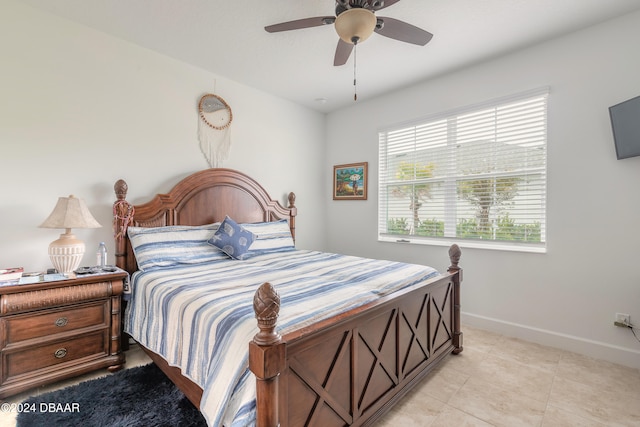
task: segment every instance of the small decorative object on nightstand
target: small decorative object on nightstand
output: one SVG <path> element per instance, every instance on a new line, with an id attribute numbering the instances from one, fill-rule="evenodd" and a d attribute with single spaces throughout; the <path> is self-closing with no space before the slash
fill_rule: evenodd
<path id="1" fill-rule="evenodd" d="M 125 357 L 121 350 L 121 296 L 127 273 L 121 270 L 110 273 L 85 275 L 65 280 L 43 281 L 27 284 L 0 286 L 0 399 L 39 386 L 82 374 L 96 369 L 107 368 L 111 371 L 119 370 L 125 362 Z"/>
<path id="2" fill-rule="evenodd" d="M 61 234 L 59 239 L 56 240 L 49 245 L 49 255 L 52 263 L 59 273 L 65 274 L 69 274 L 76 270 L 80 264 L 85 251 L 85 243 L 78 239 L 71 232 L 71 228 L 99 228 L 101 226 L 93 217 L 83 200 L 70 195 L 69 197 L 60 197 L 54 209 L 49 216 L 40 226 L 44 228 L 55 228 L 66 229 L 65 233 Z"/>

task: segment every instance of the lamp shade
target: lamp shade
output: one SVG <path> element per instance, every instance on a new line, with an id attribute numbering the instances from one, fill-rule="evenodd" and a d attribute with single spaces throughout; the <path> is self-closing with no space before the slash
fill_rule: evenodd
<path id="1" fill-rule="evenodd" d="M 85 244 L 74 236 L 71 231 L 72 228 L 97 228 L 102 227 L 93 217 L 83 200 L 70 195 L 69 197 L 60 197 L 50 216 L 39 226 L 43 228 L 61 228 L 66 230 L 58 239 L 49 245 L 49 254 L 51 262 L 58 272 L 68 275 L 73 273 L 78 267 L 83 257 L 85 250 Z"/>
<path id="2" fill-rule="evenodd" d="M 344 42 L 352 44 L 363 42 L 374 32 L 376 25 L 376 18 L 373 12 L 367 9 L 361 8 L 352 8 L 340 13 L 335 20 L 335 29 L 339 36 Z"/>
<path id="3" fill-rule="evenodd" d="M 60 228 L 64 229 L 77 228 L 100 228 L 101 226 L 93 217 L 83 200 L 70 195 L 69 197 L 60 197 L 49 217 L 39 226 L 43 228 Z"/>

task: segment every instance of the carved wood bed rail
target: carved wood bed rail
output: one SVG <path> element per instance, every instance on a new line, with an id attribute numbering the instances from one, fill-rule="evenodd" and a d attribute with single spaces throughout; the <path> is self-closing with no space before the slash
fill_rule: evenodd
<path id="1" fill-rule="evenodd" d="M 462 271 L 459 266 L 460 249 L 454 244 L 449 250 L 451 265 L 446 272 L 428 281 L 391 294 L 376 301 L 281 336 L 276 331 L 280 302 L 276 289 L 266 282 L 254 294 L 254 307 L 259 331 L 249 345 L 249 367 L 256 377 L 257 393 L 257 410 L 256 423 L 257 427 L 338 426 L 366 426 L 376 421 L 450 353 L 462 352 L 462 333 L 460 329 L 460 287 Z M 257 222 L 287 219 L 294 238 L 296 210 L 294 193 L 289 193 L 287 209 L 272 199 L 258 183 L 240 172 L 229 169 L 208 169 L 189 176 L 178 183 L 169 193 L 156 195 L 151 201 L 134 207 L 126 201 L 127 184 L 120 179 L 115 186 L 117 199 L 114 205 L 114 228 L 117 266 L 133 273 L 138 267 L 125 229 L 129 225 L 148 227 L 171 225 L 200 225 L 221 221 L 228 215 L 240 222 Z M 183 376 L 179 369 L 168 365 L 160 356 L 145 349 L 152 359 L 198 408 L 203 391 L 199 386 Z"/>

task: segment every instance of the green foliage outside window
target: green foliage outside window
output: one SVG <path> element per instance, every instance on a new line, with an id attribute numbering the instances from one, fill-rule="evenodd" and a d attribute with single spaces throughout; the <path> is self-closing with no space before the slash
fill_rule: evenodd
<path id="1" fill-rule="evenodd" d="M 459 238 L 504 241 L 537 242 L 541 242 L 541 225 L 538 221 L 532 224 L 516 224 L 514 220 L 510 218 L 508 213 L 496 219 L 495 226 L 495 240 L 493 237 L 493 228 L 489 229 L 484 225 L 479 225 L 477 219 L 462 219 L 458 221 L 456 228 L 456 237 Z M 444 221 L 433 219 L 420 221 L 419 225 L 414 234 L 418 236 L 431 237 L 444 237 Z M 396 235 L 410 235 L 409 222 L 407 218 L 393 218 L 388 220 L 387 232 Z"/>
<path id="2" fill-rule="evenodd" d="M 396 235 L 401 234 L 399 235 L 404 235 L 409 234 L 409 227 L 408 222 L 406 218 L 390 218 L 387 222 L 387 227 L 388 233 Z"/>
<path id="3" fill-rule="evenodd" d="M 420 221 L 419 225 L 416 231 L 416 234 L 421 236 L 438 237 L 444 237 L 444 221 L 439 221 L 435 219 Z"/>

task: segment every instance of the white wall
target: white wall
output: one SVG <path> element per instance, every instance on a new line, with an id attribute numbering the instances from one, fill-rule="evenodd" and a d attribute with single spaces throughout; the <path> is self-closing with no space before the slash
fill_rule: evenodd
<path id="1" fill-rule="evenodd" d="M 331 201 L 331 177 L 325 181 L 328 251 L 429 264 L 440 269 L 449 265 L 445 247 L 377 242 L 377 130 L 382 127 L 431 114 L 545 86 L 550 86 L 548 149 L 548 252 L 544 254 L 520 253 L 490 250 L 464 249 L 461 264 L 464 269 L 463 300 L 464 322 L 544 343 L 562 347 L 640 368 L 640 345 L 627 329 L 614 327 L 613 322 L 615 312 L 629 313 L 640 326 L 640 272 L 636 263 L 640 253 L 640 191 L 640 158 L 616 160 L 608 113 L 609 106 L 640 94 L 640 60 L 637 43 L 640 38 L 640 13 L 635 13 L 549 42 L 408 88 L 404 90 L 330 114 L 327 123 L 328 147 L 325 170 L 336 164 L 368 161 L 370 166 L 368 201 Z"/>
<path id="2" fill-rule="evenodd" d="M 233 109 L 231 158 L 222 166 L 241 170 L 258 180 L 272 196 L 285 204 L 288 191 L 296 191 L 300 217 L 297 223 L 297 243 L 300 248 L 323 249 L 323 202 L 318 196 L 323 188 L 322 173 L 325 116 L 294 104 L 84 27 L 12 1 L 3 1 L 0 7 L 0 156 L 2 163 L 0 170 L 0 267 L 22 266 L 27 270 L 41 270 L 50 266 L 46 247 L 64 231 L 37 228 L 54 207 L 58 197 L 72 194 L 84 198 L 93 214 L 104 227 L 92 230 L 75 230 L 75 234 L 87 244 L 83 266 L 95 263 L 95 250 L 99 241 L 106 241 L 113 261 L 111 222 L 114 181 L 123 177 L 129 184 L 129 201 L 139 204 L 155 193 L 168 191 L 178 180 L 191 173 L 208 167 L 199 149 L 197 134 L 197 103 L 202 94 L 214 92 L 223 97 Z"/>

